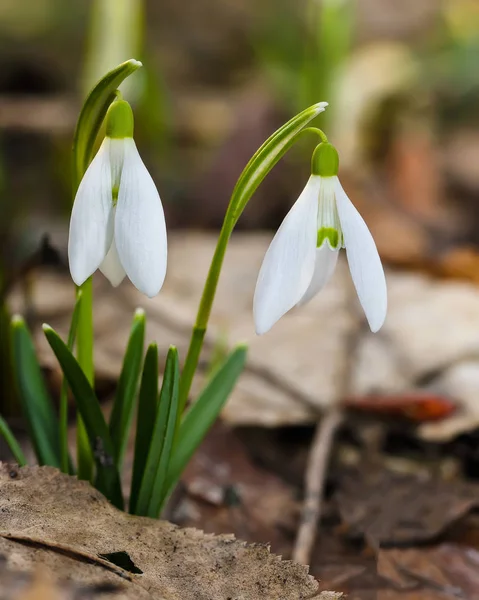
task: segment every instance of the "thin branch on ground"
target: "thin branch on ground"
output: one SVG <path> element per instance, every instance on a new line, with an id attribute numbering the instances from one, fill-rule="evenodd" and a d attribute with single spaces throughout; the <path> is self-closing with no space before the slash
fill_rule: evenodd
<path id="1" fill-rule="evenodd" d="M 310 450 L 305 477 L 305 491 L 298 532 L 293 550 L 293 560 L 302 564 L 309 565 L 311 561 L 311 555 L 316 538 L 318 525 L 322 516 L 324 489 L 328 470 L 329 460 L 336 432 L 343 420 L 343 411 L 340 405 L 341 400 L 349 391 L 352 369 L 352 363 L 356 355 L 356 347 L 358 342 L 361 326 L 358 321 L 350 334 L 345 350 L 345 361 L 341 389 L 338 390 L 337 401 L 329 406 L 317 426 Z"/>
<path id="2" fill-rule="evenodd" d="M 293 560 L 302 564 L 309 564 L 316 536 L 317 525 L 321 517 L 323 493 L 329 459 L 335 434 L 343 418 L 342 412 L 337 406 L 333 406 L 322 419 L 316 429 L 310 452 L 305 479 L 305 496 L 301 516 L 301 520 L 292 556 Z"/>

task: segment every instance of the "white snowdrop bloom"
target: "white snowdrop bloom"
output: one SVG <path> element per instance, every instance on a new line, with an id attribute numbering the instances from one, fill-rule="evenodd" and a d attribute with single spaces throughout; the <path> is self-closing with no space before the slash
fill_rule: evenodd
<path id="1" fill-rule="evenodd" d="M 375 243 L 366 224 L 344 191 L 337 176 L 339 163 L 337 151 L 331 144 L 324 142 L 315 149 L 312 161 L 312 174 L 303 191 L 281 224 L 266 253 L 259 274 L 255 291 L 253 306 L 256 334 L 264 334 L 287 312 L 295 306 L 304 304 L 313 298 L 327 283 L 335 270 L 340 249 L 345 247 L 351 276 L 371 330 L 376 333 L 384 323 L 387 309 L 387 291 L 384 273 Z"/>
<path id="2" fill-rule="evenodd" d="M 162 287 L 166 273 L 167 257 L 167 237 L 163 207 L 156 187 L 137 150 L 133 137 L 133 114 L 130 106 L 126 101 L 118 100 L 111 105 L 107 115 L 105 139 L 82 179 L 75 198 L 70 221 L 68 252 L 71 277 L 79 286 L 99 268 L 114 286 L 118 286 L 126 274 L 139 291 L 150 297 L 155 296 Z"/>

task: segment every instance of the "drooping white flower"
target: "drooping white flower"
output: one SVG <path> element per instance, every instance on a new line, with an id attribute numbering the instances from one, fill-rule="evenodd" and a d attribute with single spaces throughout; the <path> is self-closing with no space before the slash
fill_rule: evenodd
<path id="1" fill-rule="evenodd" d="M 384 273 L 375 243 L 366 224 L 344 191 L 337 176 L 339 161 L 337 152 L 330 143 L 322 143 L 316 148 L 312 162 L 312 174 L 299 198 L 286 216 L 268 248 L 261 267 L 256 286 L 253 307 L 256 332 L 263 335 L 287 312 L 295 306 L 304 304 L 313 298 L 327 283 L 335 270 L 340 249 L 345 248 L 352 279 L 371 330 L 377 333 L 385 320 L 387 308 L 387 291 Z"/>
<path id="2" fill-rule="evenodd" d="M 165 220 L 161 200 L 155 185 L 139 154 L 133 139 L 133 116 L 130 105 L 126 101 L 120 100 L 112 104 L 107 115 L 106 136 L 98 152 L 89 166 L 78 188 L 71 215 L 68 248 L 70 271 L 75 284 L 80 285 L 99 268 L 114 286 L 119 285 L 126 274 L 138 290 L 152 298 L 162 287 L 166 273 L 167 257 L 167 241 Z"/>

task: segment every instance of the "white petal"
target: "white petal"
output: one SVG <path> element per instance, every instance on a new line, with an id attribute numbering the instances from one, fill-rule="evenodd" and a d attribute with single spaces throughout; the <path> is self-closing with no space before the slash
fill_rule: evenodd
<path id="1" fill-rule="evenodd" d="M 304 190 L 283 221 L 266 252 L 259 274 L 254 295 L 253 308 L 256 332 L 259 336 L 269 330 L 277 320 L 298 303 L 309 286 L 314 272 L 317 229 L 318 197 L 321 179 L 316 176 L 311 176 Z"/>
<path id="2" fill-rule="evenodd" d="M 113 287 L 117 287 L 123 280 L 126 274 L 121 264 L 116 247 L 115 240 L 113 240 L 112 244 L 105 258 L 99 267 L 104 276 L 107 278 Z"/>
<path id="3" fill-rule="evenodd" d="M 76 285 L 80 285 L 95 272 L 105 257 L 111 245 L 113 236 L 113 210 L 111 176 L 109 150 L 109 139 L 105 138 L 97 154 L 89 166 L 81 182 L 74 201 L 70 223 L 68 247 L 68 253 L 71 276 Z"/>
<path id="4" fill-rule="evenodd" d="M 379 330 L 384 322 L 387 310 L 387 290 L 384 272 L 376 246 L 368 227 L 359 213 L 347 196 L 338 180 L 336 180 L 336 194 L 337 206 L 345 244 L 350 271 L 359 299 L 367 318 L 371 331 L 375 332 Z"/>
<path id="5" fill-rule="evenodd" d="M 120 184 L 115 221 L 115 241 L 120 261 L 129 278 L 138 289 L 149 297 L 155 296 L 162 287 L 166 273 L 167 257 L 167 245 L 166 228 L 163 209 L 157 189 L 137 150 L 133 139 L 126 139 L 124 161 Z"/>
<path id="6" fill-rule="evenodd" d="M 318 292 L 322 290 L 333 274 L 337 263 L 339 252 L 339 248 L 332 251 L 327 242 L 324 242 L 321 247 L 316 250 L 316 257 L 315 268 L 312 280 L 306 292 L 298 303 L 299 307 L 309 302 Z"/>

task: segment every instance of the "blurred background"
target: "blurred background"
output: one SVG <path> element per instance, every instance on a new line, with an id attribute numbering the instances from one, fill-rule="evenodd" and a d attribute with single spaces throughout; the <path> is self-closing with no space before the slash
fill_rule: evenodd
<path id="1" fill-rule="evenodd" d="M 213 232 L 220 227 L 233 185 L 252 154 L 276 128 L 311 103 L 328 100 L 330 107 L 316 121 L 339 150 L 341 181 L 373 232 L 389 275 L 391 310 L 382 338 L 363 337 L 354 364 L 349 395 L 396 394 L 394 408 L 407 424 L 393 431 L 380 420 L 387 441 L 374 450 L 415 457 L 420 465 L 407 473 L 430 472 L 431 451 L 440 464 L 453 458 L 455 467 L 444 472 L 454 481 L 478 478 L 477 432 L 479 428 L 479 248 L 479 4 L 477 0 L 200 0 L 188 3 L 165 0 L 0 0 L 0 266 L 2 414 L 16 414 L 8 336 L 8 315 L 11 310 L 26 312 L 32 324 L 72 309 L 72 296 L 62 294 L 66 286 L 72 292 L 65 259 L 71 196 L 70 153 L 75 122 L 87 91 L 108 69 L 129 58 L 141 59 L 145 67 L 129 79 L 123 92 L 135 108 L 135 140 L 161 194 L 173 245 L 174 266 L 158 305 L 146 305 L 163 329 L 186 340 L 214 244 Z M 246 473 L 243 488 L 252 490 L 251 511 L 267 497 L 281 498 L 245 518 L 230 496 L 218 507 L 197 481 L 209 476 L 200 464 L 187 475 L 188 502 L 200 502 L 192 513 L 183 505 L 169 518 L 214 531 L 235 531 L 241 538 L 273 542 L 273 550 L 290 555 L 303 473 L 314 423 L 329 399 L 345 395 L 328 375 L 342 371 L 335 362 L 337 354 L 349 355 L 345 344 L 338 350 L 331 340 L 343 337 L 345 318 L 329 339 L 324 335 L 336 303 L 332 287 L 304 322 L 293 316 L 264 342 L 252 342 L 249 369 L 226 417 L 227 427 L 242 426 L 235 451 L 242 456 L 243 446 L 280 479 L 260 477 L 245 457 L 230 468 L 234 482 Z M 237 271 L 223 276 L 236 296 L 219 293 L 215 336 L 227 332 L 235 342 L 251 325 L 250 303 L 257 270 L 267 243 L 308 178 L 312 141 L 304 140 L 269 174 L 240 219 L 232 250 Z M 110 353 L 97 351 L 97 368 L 114 381 L 135 300 L 110 296 L 101 318 Z M 431 390 L 447 415 L 449 402 L 456 402 L 464 418 L 440 429 L 415 431 L 433 416 L 421 405 L 411 413 L 410 395 L 401 409 L 397 394 Z M 329 566 L 329 528 L 315 554 L 313 572 L 323 577 L 331 589 L 354 589 Z M 363 574 L 362 589 L 377 589 L 369 578 L 377 566 L 370 557 L 356 563 L 356 554 L 338 544 L 337 563 Z M 351 450 L 366 445 L 355 424 L 345 431 L 339 450 L 340 465 L 351 464 Z M 229 434 L 220 429 L 204 451 L 212 461 L 229 455 Z M 110 335 L 120 321 L 113 305 L 122 302 L 128 307 L 120 343 Z M 437 493 L 419 490 L 413 477 L 413 496 L 433 501 Z M 328 513 L 334 525 L 351 512 L 344 503 L 341 519 Z M 45 368 L 55 384 L 55 370 L 45 357 Z M 292 369 L 296 351 L 313 334 Z M 53 282 L 43 276 L 52 269 L 58 277 Z M 396 486 L 388 482 L 381 493 L 382 497 Z M 364 491 L 364 503 L 371 497 L 373 485 Z M 230 306 L 244 313 L 235 321 Z M 44 280 L 43 295 L 32 292 Z M 209 490 L 227 484 L 208 481 Z M 272 521 L 281 513 L 281 531 Z M 411 545 L 423 537 L 408 534 Z M 376 409 L 366 405 L 375 423 Z M 428 529 L 431 540 L 440 526 Z"/>

